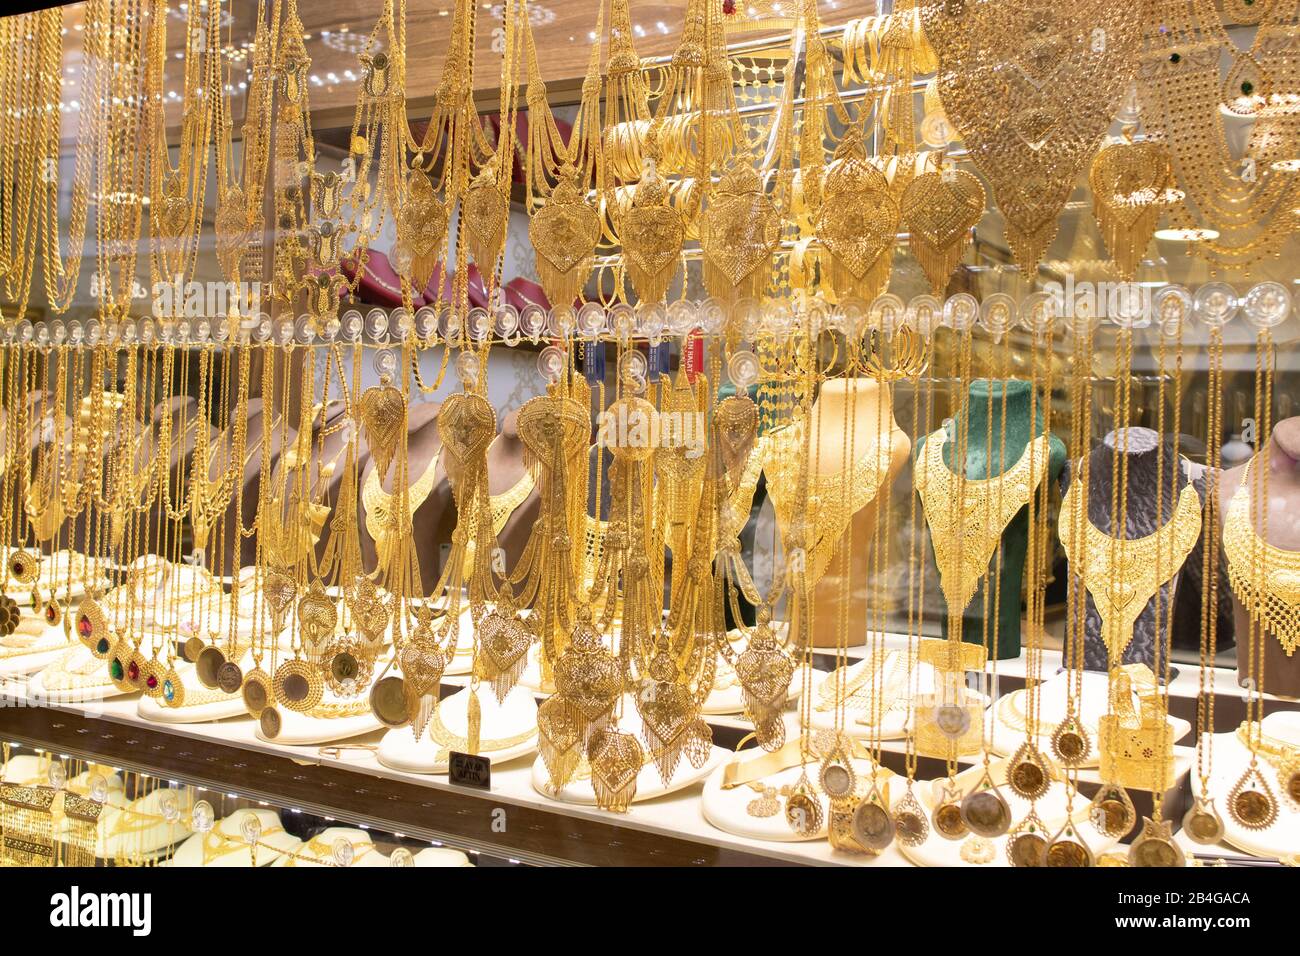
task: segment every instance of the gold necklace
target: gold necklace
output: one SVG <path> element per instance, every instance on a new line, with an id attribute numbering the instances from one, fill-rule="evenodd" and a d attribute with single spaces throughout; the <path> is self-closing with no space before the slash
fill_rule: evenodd
<path id="1" fill-rule="evenodd" d="M 1250 472 L 1255 458 L 1244 469 L 1240 484 L 1228 506 L 1223 529 L 1223 547 L 1227 560 L 1229 581 L 1233 590 L 1250 616 L 1275 636 L 1290 658 L 1300 644 L 1300 551 L 1285 550 L 1262 540 L 1251 524 Z M 1261 567 L 1267 570 L 1261 575 L 1254 570 Z"/>
<path id="2" fill-rule="evenodd" d="M 1082 482 L 1074 481 L 1064 496 L 1059 524 L 1061 541 L 1068 559 L 1080 570 L 1101 619 L 1103 636 L 1111 661 L 1118 663 L 1131 640 L 1134 625 L 1153 594 L 1175 575 L 1198 540 L 1201 529 L 1201 509 L 1199 495 L 1191 482 L 1184 486 L 1172 519 L 1154 533 L 1141 538 L 1115 539 L 1084 518 L 1084 541 L 1080 544 L 1069 530 L 1076 519 L 1075 509 L 1084 507 L 1078 489 Z"/>
<path id="3" fill-rule="evenodd" d="M 389 569 L 393 567 L 394 545 L 411 533 L 414 514 L 429 496 L 435 484 L 435 473 L 441 454 L 441 447 L 434 452 L 422 474 L 408 487 L 405 497 L 407 516 L 398 515 L 398 493 L 385 492 L 382 487 L 380 468 L 373 468 L 365 480 L 361 497 L 365 515 L 366 528 L 376 545 L 380 568 Z"/>
<path id="4" fill-rule="evenodd" d="M 915 481 L 930 530 L 943 591 L 952 613 L 961 614 L 973 598 L 981 578 L 985 575 L 1007 525 L 1028 502 L 1032 491 L 1046 476 L 1050 457 L 1049 435 L 1041 435 L 1026 444 L 1018 461 L 1000 475 L 982 480 L 955 475 L 943 460 L 943 449 L 948 439 L 944 428 L 929 435 Z M 959 483 L 963 486 L 959 497 L 954 486 Z"/>

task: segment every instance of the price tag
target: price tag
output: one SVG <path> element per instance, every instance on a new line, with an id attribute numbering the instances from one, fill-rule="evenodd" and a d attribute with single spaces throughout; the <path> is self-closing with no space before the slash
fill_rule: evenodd
<path id="1" fill-rule="evenodd" d="M 486 756 L 465 754 L 453 751 L 449 755 L 449 780 L 451 784 L 485 790 L 490 790 L 491 762 Z"/>

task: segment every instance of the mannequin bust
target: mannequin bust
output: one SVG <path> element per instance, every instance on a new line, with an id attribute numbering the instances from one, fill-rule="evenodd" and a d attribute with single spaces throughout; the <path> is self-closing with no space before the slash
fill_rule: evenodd
<path id="1" fill-rule="evenodd" d="M 1261 524 L 1266 526 L 1262 538 L 1267 544 L 1285 551 L 1300 552 L 1300 417 L 1291 417 L 1276 423 L 1269 438 L 1268 450 L 1267 503 L 1263 510 L 1253 500 L 1259 492 L 1257 468 L 1262 467 L 1262 459 L 1256 458 L 1257 465 L 1250 471 L 1250 481 L 1243 491 L 1242 486 L 1247 468 L 1246 464 L 1224 471 L 1220 478 L 1220 522 L 1225 522 L 1230 504 L 1240 490 L 1248 509 L 1250 524 L 1258 536 Z M 1290 697 L 1300 697 L 1300 653 L 1287 654 L 1277 636 L 1265 628 L 1263 644 L 1263 674 L 1260 689 L 1267 693 Z M 1232 599 L 1234 630 L 1238 636 L 1237 669 L 1239 680 L 1261 676 L 1250 673 L 1248 639 L 1251 617 L 1235 590 Z"/>
<path id="2" fill-rule="evenodd" d="M 1178 509 L 1182 491 L 1190 484 L 1189 462 L 1175 452 L 1174 436 L 1162 436 L 1148 428 L 1131 427 L 1110 432 L 1090 454 L 1087 514 L 1092 526 L 1105 534 L 1129 540 L 1148 537 L 1168 525 Z M 1149 598 L 1134 623 L 1132 637 L 1116 665 L 1142 663 L 1162 676 L 1169 655 L 1170 635 L 1167 616 L 1181 577 L 1190 572 L 1194 561 L 1186 560 Z M 1093 596 L 1087 593 L 1084 645 L 1084 668 L 1106 672 L 1112 664 Z M 1120 489 L 1125 496 L 1125 527 L 1117 534 L 1118 515 L 1111 516 L 1113 485 L 1118 476 L 1116 456 L 1123 453 L 1127 459 L 1127 490 Z M 1156 628 L 1161 632 L 1160 663 L 1156 662 Z M 1202 484 L 1192 484 L 1203 501 Z M 1072 475 L 1067 474 L 1061 483 L 1068 488 Z M 1063 514 L 1061 532 L 1063 540 L 1067 530 Z M 1159 622 L 1157 608 L 1167 619 Z M 1163 443 L 1163 469 L 1159 460 Z"/>
<path id="3" fill-rule="evenodd" d="M 940 430 L 918 440 L 917 463 L 929 438 L 942 437 L 942 462 L 951 474 L 961 465 L 959 441 L 964 429 L 966 445 L 965 474 L 966 480 L 982 482 L 996 479 L 1022 464 L 1031 441 L 1043 436 L 1044 396 L 1034 399 L 1032 382 L 1018 379 L 999 380 L 977 379 L 969 384 L 966 400 L 954 419 L 949 419 Z M 1006 525 L 972 597 L 962 612 L 962 640 L 979 644 L 988 642 L 991 654 L 998 659 L 1018 658 L 1021 650 L 1021 592 L 1028 547 L 1029 513 L 1027 498 L 1020 499 L 1025 502 Z M 1047 480 L 1055 480 L 1065 467 L 1066 447 L 1059 437 L 1047 436 Z M 997 589 L 987 597 L 990 614 L 996 606 L 997 619 L 985 629 L 985 587 Z M 951 482 L 952 493 L 956 494 L 957 483 Z M 927 522 L 933 525 L 934 519 L 927 515 Z"/>
<path id="4" fill-rule="evenodd" d="M 832 378 L 822 384 L 812 409 L 810 445 L 814 459 L 809 465 L 825 483 L 826 492 L 834 494 L 835 479 L 871 453 L 873 446 L 889 437 L 888 469 L 871 501 L 853 514 L 815 588 L 811 601 L 811 637 L 814 647 L 836 646 L 847 610 L 839 606 L 847 593 L 848 644 L 865 644 L 870 586 L 870 557 L 875 538 L 881 494 L 903 469 L 911 450 L 911 441 L 894 420 L 891 391 L 872 378 Z"/>

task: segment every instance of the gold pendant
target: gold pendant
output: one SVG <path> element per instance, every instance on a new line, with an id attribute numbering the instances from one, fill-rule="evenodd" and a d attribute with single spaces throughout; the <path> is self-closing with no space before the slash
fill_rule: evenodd
<path id="1" fill-rule="evenodd" d="M 282 728 L 282 719 L 276 707 L 270 706 L 264 708 L 258 718 L 259 728 L 262 734 L 266 739 L 273 740 L 278 737 Z"/>
<path id="2" fill-rule="evenodd" d="M 380 723 L 391 729 L 401 728 L 410 722 L 410 716 L 407 710 L 403 678 L 394 676 L 383 677 L 370 688 L 369 701 L 371 712 Z"/>
<path id="3" fill-rule="evenodd" d="M 598 806 L 606 811 L 625 812 L 635 798 L 638 776 L 643 766 L 644 754 L 641 746 L 633 735 L 606 729 L 598 732 L 592 737 L 588 750 L 588 758 L 591 770 L 591 782 Z"/>
<path id="4" fill-rule="evenodd" d="M 1137 814 L 1131 798 L 1125 788 L 1115 783 L 1103 783 L 1091 802 L 1089 817 L 1094 827 L 1102 834 L 1113 839 L 1121 839 L 1131 832 L 1137 821 Z"/>
<path id="5" fill-rule="evenodd" d="M 415 293 L 423 292 L 428 285 L 437 266 L 439 254 L 447 233 L 448 215 L 446 208 L 438 199 L 428 176 L 419 169 L 412 169 L 408 175 L 406 194 L 396 217 L 397 241 L 393 251 L 393 263 L 398 272 L 409 277 Z M 409 266 L 405 261 L 409 256 Z"/>
<path id="6" fill-rule="evenodd" d="M 497 166 L 495 156 L 474 179 L 462 199 L 462 223 L 468 248 L 482 275 L 486 276 L 494 274 L 497 259 L 504 245 L 509 214 L 509 202 L 497 182 Z"/>
<path id="7" fill-rule="evenodd" d="M 1224 834 L 1224 824 L 1212 801 L 1204 797 L 1198 797 L 1183 819 L 1182 829 L 1193 842 L 1202 845 L 1213 845 L 1222 841 Z"/>
<path id="8" fill-rule="evenodd" d="M 260 717 L 262 711 L 273 703 L 272 679 L 261 668 L 256 667 L 245 676 L 241 691 L 241 696 L 247 712 L 255 718 Z"/>
<path id="9" fill-rule="evenodd" d="M 765 750 L 774 751 L 781 747 L 785 740 L 785 726 L 782 717 L 795 667 L 793 660 L 778 647 L 770 624 L 759 622 L 751 636 L 748 645 L 738 658 L 735 667 L 737 678 L 741 684 L 746 718 L 753 724 L 759 745 Z"/>
<path id="10" fill-rule="evenodd" d="M 909 779 L 905 795 L 895 808 L 892 815 L 896 839 L 905 846 L 914 847 L 922 845 L 929 836 L 930 826 L 922 806 L 913 793 L 913 782 Z"/>
<path id="11" fill-rule="evenodd" d="M 634 290 L 641 301 L 649 303 L 663 302 L 679 262 L 685 231 L 680 215 L 668 202 L 667 183 L 653 172 L 653 165 L 648 163 L 648 172 L 636 186 L 631 208 L 624 217 L 619 232 L 623 247 L 623 261 Z"/>
<path id="12" fill-rule="evenodd" d="M 217 256 L 224 274 L 232 278 L 237 272 L 241 259 L 248 249 L 251 231 L 246 201 L 242 188 L 236 185 L 229 190 L 224 200 L 219 203 L 214 222 Z"/>
<path id="13" fill-rule="evenodd" d="M 884 799 L 877 788 L 873 786 L 871 793 L 854 807 L 852 818 L 851 831 L 855 840 L 870 850 L 877 852 L 883 851 L 892 843 L 896 835 L 896 826 L 895 821 L 884 804 Z"/>
<path id="14" fill-rule="evenodd" d="M 962 812 L 960 790 L 949 781 L 942 785 L 939 799 L 932 814 L 932 822 L 935 830 L 943 839 L 954 840 L 962 839 L 968 832 L 968 827 Z"/>
<path id="15" fill-rule="evenodd" d="M 984 188 L 977 177 L 967 171 L 953 169 L 940 172 L 932 171 L 917 176 L 905 188 L 901 201 L 901 215 L 908 227 L 910 249 L 936 294 L 942 295 L 952 275 L 964 256 L 973 230 L 984 214 L 986 199 Z"/>
<path id="16" fill-rule="evenodd" d="M 785 813 L 786 822 L 790 829 L 801 836 L 810 838 L 816 836 L 821 830 L 824 824 L 824 813 L 820 800 L 814 792 L 805 772 L 794 786 L 786 800 Z"/>
<path id="17" fill-rule="evenodd" d="M 1244 828 L 1256 831 L 1266 829 L 1276 821 L 1278 813 L 1277 803 L 1266 780 L 1253 762 L 1233 787 L 1229 794 L 1227 803 L 1229 814 L 1234 821 Z"/>
<path id="18" fill-rule="evenodd" d="M 284 662 L 276 669 L 273 679 L 273 685 L 275 700 L 289 709 L 298 712 L 308 712 L 319 704 L 323 696 L 323 683 L 317 670 L 301 659 L 296 658 Z"/>
<path id="19" fill-rule="evenodd" d="M 1051 782 L 1051 773 L 1043 756 L 1036 747 L 1027 741 L 1019 749 L 1010 762 L 1007 776 L 1008 784 L 1013 793 L 1026 800 L 1034 801 L 1041 798 L 1048 792 Z"/>
<path id="20" fill-rule="evenodd" d="M 580 765 L 583 749 L 583 725 L 575 709 L 568 706 L 566 702 L 558 693 L 543 701 L 537 711 L 538 747 L 552 787 L 558 791 L 570 781 Z"/>
<path id="21" fill-rule="evenodd" d="M 446 664 L 446 655 L 418 628 L 411 638 L 398 652 L 397 662 L 402 674 L 403 707 L 400 712 L 403 719 L 390 725 L 398 726 L 409 719 L 415 738 L 420 739 L 428 725 L 438 698 L 438 690 Z M 387 712 L 391 719 L 397 717 L 398 711 L 394 708 Z M 371 701 L 373 710 L 377 698 L 372 694 Z"/>
<path id="22" fill-rule="evenodd" d="M 559 180 L 547 202 L 531 216 L 529 235 L 535 251 L 538 275 L 548 299 L 555 309 L 571 308 L 589 277 L 597 244 L 601 233 L 600 215 L 586 200 L 582 192 L 580 175 L 567 161 L 558 173 Z"/>
<path id="23" fill-rule="evenodd" d="M 1044 865 L 1051 867 L 1067 867 L 1080 868 L 1093 866 L 1095 862 L 1094 855 L 1072 824 L 1067 822 L 1048 844 L 1044 854 Z"/>
<path id="24" fill-rule="evenodd" d="M 26 550 L 19 550 L 12 555 L 9 560 L 9 571 L 12 578 L 20 585 L 30 585 L 38 578 L 40 564 L 39 557 L 33 552 Z"/>
<path id="25" fill-rule="evenodd" d="M 669 783 L 674 773 L 688 734 L 696 718 L 693 700 L 688 690 L 679 683 L 649 679 L 643 682 L 635 698 L 637 710 L 643 721 L 643 734 L 661 778 L 665 784 Z"/>
<path id="26" fill-rule="evenodd" d="M 1008 804 L 986 770 L 980 782 L 961 802 L 960 809 L 962 820 L 970 830 L 978 836 L 988 838 L 999 836 L 1007 832 L 1011 823 L 1011 812 Z"/>
<path id="27" fill-rule="evenodd" d="M 75 615 L 75 629 L 79 639 L 97 659 L 106 660 L 112 650 L 111 630 L 103 610 L 95 598 L 88 595 L 81 600 Z"/>
<path id="28" fill-rule="evenodd" d="M 1087 758 L 1091 745 L 1087 732 L 1080 722 L 1071 713 L 1054 730 L 1051 740 L 1052 755 L 1063 765 L 1072 768 L 1080 766 Z"/>
<path id="29" fill-rule="evenodd" d="M 359 410 L 361 422 L 367 444 L 381 480 L 386 476 L 397 449 L 398 441 L 402 436 L 406 415 L 406 404 L 401 392 L 393 385 L 387 376 L 382 376 L 379 385 L 367 389 L 362 396 Z"/>
<path id="30" fill-rule="evenodd" d="M 507 586 L 501 590 L 497 606 L 486 614 L 475 627 L 479 642 L 482 677 L 490 682 L 494 694 L 499 704 L 503 702 L 520 677 L 527 663 L 527 655 L 534 637 L 524 621 L 519 618 L 510 597 L 511 589 Z"/>
<path id="31" fill-rule="evenodd" d="M 760 298 L 770 279 L 770 262 L 780 238 L 781 221 L 777 209 L 764 193 L 761 179 L 750 163 L 738 161 L 725 172 L 715 187 L 709 202 L 700 215 L 699 230 L 701 247 L 704 257 L 704 283 L 710 295 L 728 303 L 743 298 Z"/>
<path id="32" fill-rule="evenodd" d="M 899 210 L 885 175 L 867 160 L 859 127 L 849 126 L 835 151 L 833 163 L 825 177 L 824 198 L 815 221 L 816 236 L 829 254 L 829 283 L 838 297 L 857 296 L 869 301 L 887 286 L 892 265 L 892 252 L 899 225 Z"/>
<path id="33" fill-rule="evenodd" d="M 1173 840 L 1171 821 L 1154 822 L 1151 818 L 1144 818 L 1142 832 L 1130 847 L 1128 855 L 1129 865 L 1133 867 L 1181 867 L 1186 865 L 1186 858 L 1184 853 Z"/>
<path id="34" fill-rule="evenodd" d="M 777 789 L 772 786 L 764 786 L 759 796 L 749 801 L 746 806 L 747 814 L 756 818 L 769 818 L 779 813 L 781 808 L 777 796 Z"/>
<path id="35" fill-rule="evenodd" d="M 206 646 L 199 655 L 195 663 L 195 673 L 198 680 L 206 688 L 215 690 L 218 686 L 218 674 L 220 669 L 225 662 L 225 655 L 220 649 L 214 646 Z"/>
<path id="36" fill-rule="evenodd" d="M 179 675 L 174 668 L 169 667 L 162 677 L 160 697 L 166 706 L 177 708 L 184 706 L 185 694 L 184 685 Z"/>
<path id="37" fill-rule="evenodd" d="M 1045 859 L 1048 843 L 1043 826 L 1036 812 L 1036 808 L 1031 808 L 1029 815 L 1010 831 L 1006 847 L 1006 853 L 1008 860 L 1013 867 L 1041 867 L 1046 865 Z"/>
<path id="38" fill-rule="evenodd" d="M 242 669 L 232 660 L 226 659 L 217 670 L 216 679 L 217 688 L 226 694 L 231 695 L 240 692 L 243 684 L 243 678 Z"/>
<path id="39" fill-rule="evenodd" d="M 1129 281 L 1135 276 L 1138 264 L 1154 233 L 1161 214 L 1169 204 L 1176 181 L 1168 147 L 1150 140 L 1142 142 L 1122 141 L 1107 146 L 1098 152 L 1090 167 L 1089 182 L 1093 196 L 1095 217 L 1106 240 L 1106 247 L 1121 278 Z"/>

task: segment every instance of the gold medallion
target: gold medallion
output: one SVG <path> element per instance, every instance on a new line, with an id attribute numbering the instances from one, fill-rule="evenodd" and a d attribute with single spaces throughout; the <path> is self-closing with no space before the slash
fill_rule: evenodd
<path id="1" fill-rule="evenodd" d="M 202 638 L 195 636 L 191 636 L 182 644 L 181 653 L 185 660 L 191 663 L 196 663 L 200 655 L 207 645 Z"/>
<path id="2" fill-rule="evenodd" d="M 282 726 L 281 716 L 275 706 L 269 706 L 262 710 L 258 718 L 260 731 L 266 739 L 274 740 L 279 736 Z"/>
<path id="3" fill-rule="evenodd" d="M 1155 822 L 1149 818 L 1144 818 L 1142 832 L 1129 849 L 1128 860 L 1130 867 L 1181 867 L 1186 865 L 1186 856 L 1172 838 L 1172 824 L 1168 821 Z"/>
<path id="4" fill-rule="evenodd" d="M 1044 854 L 1045 865 L 1049 867 L 1069 867 L 1080 868 L 1093 866 L 1094 860 L 1092 852 L 1082 841 L 1071 825 L 1067 824 L 1048 845 Z"/>
<path id="5" fill-rule="evenodd" d="M 824 813 L 820 801 L 813 791 L 806 777 L 800 778 L 787 799 L 785 809 L 785 817 L 790 829 L 804 837 L 814 837 L 821 831 L 824 820 Z"/>
<path id="6" fill-rule="evenodd" d="M 1048 792 L 1051 781 L 1051 774 L 1042 755 L 1036 748 L 1026 741 L 1012 759 L 1007 777 L 1009 786 L 1013 793 L 1026 800 L 1033 801 L 1041 798 Z"/>
<path id="7" fill-rule="evenodd" d="M 29 585 L 35 581 L 39 574 L 39 558 L 35 553 L 25 550 L 19 550 L 12 555 L 9 560 L 9 571 L 12 578 L 20 585 Z"/>
<path id="8" fill-rule="evenodd" d="M 272 703 L 272 682 L 270 676 L 263 671 L 258 666 L 245 676 L 241 690 L 241 695 L 247 712 L 254 717 L 259 717 L 264 709 Z"/>
<path id="9" fill-rule="evenodd" d="M 369 698 L 370 707 L 373 714 L 384 726 L 391 728 L 403 727 L 411 721 L 407 706 L 403 678 L 391 676 L 381 679 L 372 686 Z"/>
<path id="10" fill-rule="evenodd" d="M 959 792 L 950 785 L 945 785 L 941 797 L 932 814 L 932 821 L 935 829 L 944 839 L 957 840 L 962 838 L 967 834 L 968 830 L 959 800 Z"/>
<path id="11" fill-rule="evenodd" d="M 1040 867 L 1045 865 L 1045 855 L 1048 844 L 1042 833 L 1033 829 L 1013 834 L 1007 842 L 1006 851 L 1008 859 L 1013 867 Z"/>
<path id="12" fill-rule="evenodd" d="M 222 651 L 214 646 L 206 646 L 198 656 L 195 663 L 195 674 L 199 681 L 205 688 L 214 689 L 218 687 L 217 679 L 220 668 L 225 662 L 225 657 Z"/>
<path id="13" fill-rule="evenodd" d="M 1083 727 L 1073 716 L 1068 716 L 1054 731 L 1051 740 L 1052 753 L 1060 763 L 1067 767 L 1078 767 L 1084 762 L 1088 755 L 1091 746 L 1089 738 Z"/>
<path id="14" fill-rule="evenodd" d="M 236 662 L 226 659 L 217 670 L 216 679 L 217 686 L 223 693 L 232 695 L 239 692 L 243 683 L 243 675 L 242 670 Z"/>
<path id="15" fill-rule="evenodd" d="M 857 805 L 853 812 L 851 826 L 853 837 L 866 848 L 876 851 L 883 851 L 894 841 L 896 830 L 895 823 L 885 806 L 878 791 L 873 789 L 872 793 Z"/>
<path id="16" fill-rule="evenodd" d="M 1237 782 L 1229 793 L 1228 802 L 1229 815 L 1237 823 L 1248 830 L 1260 830 L 1267 829 L 1275 822 L 1278 812 L 1277 803 L 1266 781 L 1253 764 Z"/>
<path id="17" fill-rule="evenodd" d="M 914 847 L 919 846 L 925 842 L 929 835 L 930 827 L 923 808 L 913 795 L 911 782 L 909 779 L 908 790 L 904 797 L 894 809 L 893 818 L 896 839 L 905 846 Z"/>
<path id="18" fill-rule="evenodd" d="M 1011 814 L 1009 806 L 997 787 L 990 782 L 986 789 L 978 788 L 966 796 L 961 802 L 960 811 L 963 821 L 972 832 L 979 836 L 988 838 L 1002 835 L 1010 828 Z"/>
<path id="19" fill-rule="evenodd" d="M 1220 842 L 1224 835 L 1224 824 L 1212 802 L 1203 798 L 1198 798 L 1183 818 L 1182 829 L 1190 840 L 1201 845 L 1213 845 Z"/>
<path id="20" fill-rule="evenodd" d="M 292 710 L 299 712 L 307 712 L 319 704 L 323 695 L 323 683 L 318 672 L 306 662 L 299 659 L 291 659 L 278 666 L 273 679 L 273 686 L 277 702 Z"/>
<path id="21" fill-rule="evenodd" d="M 1095 828 L 1104 835 L 1113 839 L 1121 839 L 1129 833 L 1137 823 L 1137 814 L 1131 798 L 1126 789 L 1116 784 L 1103 784 L 1091 802 L 1089 817 Z"/>

